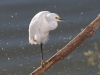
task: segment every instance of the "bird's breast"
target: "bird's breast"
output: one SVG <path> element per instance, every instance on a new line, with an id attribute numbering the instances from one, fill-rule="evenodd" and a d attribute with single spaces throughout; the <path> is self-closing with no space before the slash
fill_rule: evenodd
<path id="1" fill-rule="evenodd" d="M 56 21 L 54 21 L 50 23 L 49 26 L 50 30 L 53 30 L 57 28 L 58 24 Z"/>

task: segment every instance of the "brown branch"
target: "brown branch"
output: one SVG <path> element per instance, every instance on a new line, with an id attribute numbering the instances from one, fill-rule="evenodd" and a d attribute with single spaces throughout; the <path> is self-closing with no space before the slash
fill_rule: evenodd
<path id="1" fill-rule="evenodd" d="M 81 32 L 72 40 L 64 47 L 60 50 L 53 56 L 48 60 L 46 61 L 49 62 L 45 65 L 46 66 L 41 69 L 41 67 L 38 68 L 29 75 L 41 75 L 42 74 L 47 70 L 53 65 L 57 62 L 63 59 L 67 56 L 73 51 L 76 49 L 74 48 L 77 48 L 80 44 L 81 46 L 81 44 L 85 39 L 89 38 L 93 35 L 95 31 L 100 25 L 100 14 L 96 19 L 87 26 L 86 27 L 82 32 Z"/>

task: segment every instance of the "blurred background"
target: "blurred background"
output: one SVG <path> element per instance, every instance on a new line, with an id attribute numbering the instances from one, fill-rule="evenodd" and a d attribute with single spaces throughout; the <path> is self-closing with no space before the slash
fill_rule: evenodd
<path id="1" fill-rule="evenodd" d="M 61 22 L 58 23 L 59 25 L 57 29 L 53 31 L 50 32 L 49 41 L 43 46 L 44 54 L 44 59 L 46 60 L 48 59 L 63 47 L 71 40 L 80 32 L 91 22 L 97 17 L 100 12 L 100 0 L 0 0 L 0 75 L 28 75 L 39 66 L 40 66 L 41 60 L 40 49 L 39 45 L 30 45 L 28 39 L 28 31 L 29 25 L 31 20 L 35 14 L 41 11 L 49 11 L 55 13 L 57 13 L 60 17 L 73 23 L 74 24 L 68 24 Z M 97 49 L 99 54 L 100 42 L 100 27 L 92 37 L 84 41 L 79 47 L 63 60 L 55 64 L 54 66 L 44 73 L 44 75 L 91 75 L 100 75 L 100 56 L 97 56 L 94 60 L 93 58 L 92 60 L 90 55 L 93 54 L 97 51 Z M 91 60 L 93 61 L 88 61 Z"/>

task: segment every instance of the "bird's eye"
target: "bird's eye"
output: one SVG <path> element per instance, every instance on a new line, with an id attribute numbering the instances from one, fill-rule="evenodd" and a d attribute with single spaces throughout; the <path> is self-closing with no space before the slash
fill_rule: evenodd
<path id="1" fill-rule="evenodd" d="M 58 17 L 54 17 L 57 19 L 55 20 L 60 20 L 60 18 Z"/>
<path id="2" fill-rule="evenodd" d="M 55 17 L 57 21 L 58 20 L 61 19 L 59 17 Z"/>
<path id="3" fill-rule="evenodd" d="M 59 17 L 54 17 L 57 19 Z"/>

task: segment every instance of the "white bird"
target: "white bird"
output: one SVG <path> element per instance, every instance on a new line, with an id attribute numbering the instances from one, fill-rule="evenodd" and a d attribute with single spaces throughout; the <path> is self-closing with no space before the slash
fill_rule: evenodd
<path id="1" fill-rule="evenodd" d="M 68 22 L 64 20 L 59 17 L 60 16 L 55 13 L 51 13 L 48 11 L 42 11 L 38 13 L 33 17 L 33 18 L 30 23 L 29 28 L 29 43 L 32 44 L 39 44 L 41 49 L 41 58 L 42 62 L 41 60 L 41 66 L 44 66 L 46 62 L 44 62 L 43 57 L 42 44 L 46 43 L 48 39 L 49 33 L 50 31 L 56 29 L 58 25 L 57 21 L 61 21 Z"/>

